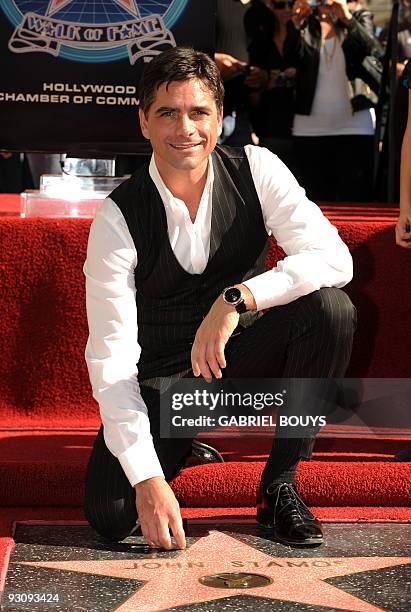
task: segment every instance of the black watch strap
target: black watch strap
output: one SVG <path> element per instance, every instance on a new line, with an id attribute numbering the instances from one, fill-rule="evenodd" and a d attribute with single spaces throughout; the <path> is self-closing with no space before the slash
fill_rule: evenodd
<path id="1" fill-rule="evenodd" d="M 247 310 L 246 305 L 244 299 L 242 301 L 238 303 L 235 307 L 237 312 L 240 314 L 245 313 Z"/>

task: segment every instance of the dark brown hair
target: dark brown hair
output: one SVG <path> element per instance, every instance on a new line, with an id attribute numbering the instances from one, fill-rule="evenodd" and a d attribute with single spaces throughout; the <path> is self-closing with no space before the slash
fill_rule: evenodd
<path id="1" fill-rule="evenodd" d="M 158 88 L 165 83 L 167 87 L 171 82 L 188 80 L 194 78 L 201 80 L 211 93 L 215 101 L 218 111 L 222 111 L 224 94 L 224 88 L 219 71 L 214 61 L 206 54 L 193 48 L 173 47 L 160 54 L 147 64 L 143 72 L 139 85 L 139 99 L 140 107 L 146 115 L 155 99 Z"/>

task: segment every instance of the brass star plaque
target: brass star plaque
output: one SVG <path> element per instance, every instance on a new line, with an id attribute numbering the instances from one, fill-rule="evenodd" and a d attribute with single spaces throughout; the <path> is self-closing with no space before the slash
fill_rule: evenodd
<path id="1" fill-rule="evenodd" d="M 237 572 L 227 572 L 223 573 L 215 574 L 208 576 L 203 576 L 198 580 L 203 585 L 215 588 L 229 589 L 238 588 L 247 589 L 267 586 L 273 582 L 273 579 L 267 576 L 253 573 Z"/>

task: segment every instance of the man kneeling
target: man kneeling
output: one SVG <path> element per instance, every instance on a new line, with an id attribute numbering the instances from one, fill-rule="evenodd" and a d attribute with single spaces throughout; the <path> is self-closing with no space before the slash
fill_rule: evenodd
<path id="1" fill-rule="evenodd" d="M 223 86 L 216 64 L 204 53 L 185 48 L 173 48 L 156 57 L 146 67 L 142 78 L 139 116 L 142 131 L 154 150 L 150 161 L 137 171 L 104 201 L 91 227 L 85 267 L 89 334 L 86 355 L 94 396 L 99 404 L 103 424 L 94 444 L 86 478 L 86 516 L 96 531 L 108 539 L 121 540 L 134 531 L 138 520 L 148 545 L 171 549 L 170 529 L 179 548 L 185 548 L 185 537 L 178 503 L 168 483 L 180 470 L 191 451 L 191 439 L 165 439 L 160 437 L 160 389 L 165 377 L 242 378 L 323 378 L 344 376 L 350 357 L 356 312 L 346 294 L 339 289 L 352 278 L 352 258 L 334 228 L 311 201 L 282 162 L 268 150 L 250 145 L 238 150 L 215 146 L 222 124 Z M 310 457 L 316 431 L 312 428 L 309 435 L 298 438 L 276 435 L 260 484 L 257 502 L 257 520 L 272 532 L 273 537 L 288 545 L 318 545 L 323 539 L 321 526 L 299 497 L 295 487 L 295 474 L 299 459 Z M 264 271 L 268 235 L 272 233 L 287 255 L 274 269 Z"/>

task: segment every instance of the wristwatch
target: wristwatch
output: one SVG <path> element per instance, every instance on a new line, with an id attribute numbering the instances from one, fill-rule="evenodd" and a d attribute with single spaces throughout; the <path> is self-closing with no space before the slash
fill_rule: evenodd
<path id="1" fill-rule="evenodd" d="M 247 311 L 245 301 L 242 293 L 240 289 L 233 286 L 231 286 L 224 289 L 222 293 L 222 296 L 225 303 L 234 306 L 237 312 L 241 314 Z"/>

